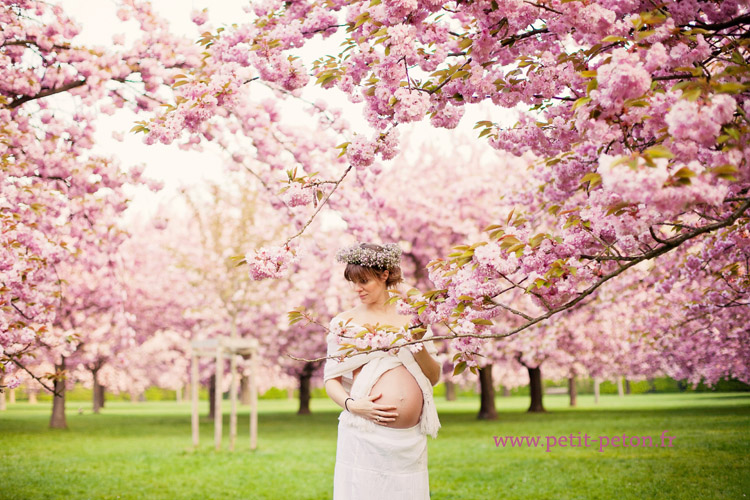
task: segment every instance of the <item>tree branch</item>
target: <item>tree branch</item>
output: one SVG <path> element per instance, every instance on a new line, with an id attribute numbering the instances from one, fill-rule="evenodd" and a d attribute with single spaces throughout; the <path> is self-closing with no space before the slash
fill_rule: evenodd
<path id="1" fill-rule="evenodd" d="M 6 107 L 9 109 L 13 109 L 27 102 L 60 93 L 68 91 L 86 84 L 86 80 L 74 81 L 60 87 L 46 90 L 32 96 L 24 96 L 20 98 L 12 100 Z"/>
<path id="2" fill-rule="evenodd" d="M 326 204 L 331 196 L 335 191 L 346 176 L 352 169 L 352 165 L 349 165 L 343 174 L 336 182 L 334 186 L 324 199 L 319 203 L 318 207 L 298 233 L 287 239 L 283 246 L 287 245 L 294 239 L 303 234 L 307 227 L 309 226 L 325 204 Z"/>
<path id="3" fill-rule="evenodd" d="M 53 394 L 58 397 L 62 397 L 62 395 L 56 392 L 51 388 L 44 383 L 40 378 L 35 375 L 17 360 L 13 357 L 8 358 L 20 368 L 26 372 L 35 380 L 47 390 Z"/>
<path id="4" fill-rule="evenodd" d="M 401 348 L 415 344 L 422 343 L 426 340 L 432 341 L 439 340 L 450 340 L 459 338 L 499 339 L 511 336 L 545 320 L 558 313 L 572 308 L 608 281 L 614 278 L 630 268 L 644 261 L 656 258 L 678 247 L 683 243 L 702 234 L 708 233 L 718 229 L 732 225 L 750 206 L 750 199 L 737 208 L 730 216 L 719 222 L 701 227 L 664 241 L 663 245 L 621 266 L 616 270 L 602 277 L 581 293 L 575 298 L 517 327 L 503 333 L 489 334 L 476 333 L 435 336 L 401 343 L 396 347 Z M 287 353 L 286 355 L 295 360 L 308 362 L 321 361 L 327 359 L 356 356 L 377 351 L 387 351 L 395 347 L 387 347 L 385 348 L 374 348 L 367 351 L 350 352 L 336 356 L 332 355 L 318 358 L 311 360 L 295 357 Z"/>

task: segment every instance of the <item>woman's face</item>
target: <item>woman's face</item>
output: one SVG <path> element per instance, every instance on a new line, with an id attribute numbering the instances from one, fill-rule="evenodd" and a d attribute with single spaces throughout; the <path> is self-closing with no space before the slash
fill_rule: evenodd
<path id="1" fill-rule="evenodd" d="M 361 302 L 367 304 L 382 301 L 382 296 L 386 288 L 385 282 L 387 277 L 387 271 L 382 274 L 380 279 L 368 276 L 366 279 L 351 282 L 353 289 L 358 295 Z"/>

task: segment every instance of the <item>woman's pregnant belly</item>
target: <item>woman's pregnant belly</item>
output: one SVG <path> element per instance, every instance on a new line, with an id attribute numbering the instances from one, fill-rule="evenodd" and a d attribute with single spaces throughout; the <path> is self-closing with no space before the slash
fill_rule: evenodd
<path id="1" fill-rule="evenodd" d="M 381 393 L 381 397 L 375 400 L 373 403 L 396 406 L 395 412 L 399 414 L 394 421 L 381 424 L 388 427 L 399 428 L 409 428 L 414 426 L 419 422 L 423 404 L 423 397 L 421 389 L 412 375 L 402 364 L 382 374 L 373 386 L 369 395 Z"/>

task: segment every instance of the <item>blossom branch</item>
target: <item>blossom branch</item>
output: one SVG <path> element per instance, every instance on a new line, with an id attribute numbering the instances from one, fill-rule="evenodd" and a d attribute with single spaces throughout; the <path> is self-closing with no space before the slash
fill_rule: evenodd
<path id="1" fill-rule="evenodd" d="M 306 229 L 312 222 L 322 208 L 328 201 L 331 196 L 336 190 L 340 184 L 346 176 L 352 169 L 352 165 L 349 165 L 340 178 L 336 182 L 334 186 L 325 197 L 318 205 L 315 211 L 308 220 L 305 224 L 297 233 L 286 240 L 283 246 L 287 245 L 293 240 L 303 234 Z"/>
<path id="2" fill-rule="evenodd" d="M 602 277 L 573 299 L 553 309 L 549 310 L 544 314 L 531 319 L 525 323 L 502 333 L 493 333 L 489 334 L 477 333 L 458 334 L 454 332 L 452 335 L 434 336 L 423 339 L 408 341 L 399 344 L 398 349 L 415 344 L 422 343 L 426 340 L 432 341 L 439 340 L 450 340 L 459 338 L 497 339 L 506 338 L 529 328 L 563 311 L 573 308 L 599 288 L 605 283 L 621 274 L 626 270 L 644 261 L 656 258 L 678 247 L 685 242 L 703 234 L 711 232 L 724 227 L 730 226 L 745 213 L 750 206 L 750 199 L 737 208 L 730 216 L 719 222 L 701 227 L 664 241 L 663 245 L 621 266 L 612 272 Z M 345 354 L 336 356 L 334 355 L 317 358 L 311 360 L 300 358 L 287 354 L 291 358 L 300 361 L 313 362 L 336 358 L 355 356 L 372 352 L 393 349 L 392 347 L 372 348 L 366 351 L 349 352 Z"/>
<path id="3" fill-rule="evenodd" d="M 33 373 L 21 363 L 14 357 L 8 358 L 17 366 L 26 372 L 35 380 L 41 385 L 48 391 L 53 394 L 57 397 L 62 397 L 62 394 L 55 392 L 53 388 L 51 388 L 46 384 L 37 376 Z"/>

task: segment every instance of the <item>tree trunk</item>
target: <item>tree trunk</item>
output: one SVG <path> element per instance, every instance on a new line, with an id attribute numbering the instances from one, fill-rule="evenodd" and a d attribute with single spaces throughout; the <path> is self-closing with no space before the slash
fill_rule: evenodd
<path id="1" fill-rule="evenodd" d="M 510 397 L 510 390 L 506 385 L 502 386 L 502 394 L 501 392 L 502 397 Z"/>
<path id="2" fill-rule="evenodd" d="M 628 379 L 625 379 L 625 393 L 626 395 L 630 395 L 631 393 L 631 387 Z"/>
<path id="3" fill-rule="evenodd" d="M 28 403 L 31 404 L 38 404 L 37 395 L 38 391 L 34 389 L 28 389 Z"/>
<path id="4" fill-rule="evenodd" d="M 250 385 L 250 380 L 249 376 L 243 375 L 240 380 L 240 401 L 241 405 L 250 405 L 251 400 Z"/>
<path id="5" fill-rule="evenodd" d="M 104 408 L 105 407 L 106 399 L 106 387 L 100 384 L 98 385 L 99 403 L 100 408 Z"/>
<path id="6" fill-rule="evenodd" d="M 16 389 L 14 388 L 15 389 L 10 389 L 9 392 L 8 397 L 9 395 L 9 399 L 8 403 L 11 404 L 15 404 L 16 402 Z"/>
<path id="7" fill-rule="evenodd" d="M 307 362 L 304 366 L 302 371 L 299 376 L 299 409 L 297 413 L 299 415 L 307 415 L 311 413 L 309 408 L 311 394 L 310 389 L 310 381 L 315 367 L 314 367 L 313 363 Z"/>
<path id="8" fill-rule="evenodd" d="M 101 406 L 100 386 L 98 382 L 98 374 L 99 368 L 91 370 L 93 378 L 93 414 L 99 414 Z"/>
<path id="9" fill-rule="evenodd" d="M 568 380 L 568 390 L 570 403 L 568 404 L 572 407 L 575 407 L 577 403 L 577 396 L 576 379 L 576 375 L 571 375 Z"/>
<path id="10" fill-rule="evenodd" d="M 495 405 L 495 393 L 492 380 L 492 364 L 479 369 L 480 401 L 480 409 L 477 418 L 483 420 L 496 420 L 498 416 Z"/>
<path id="11" fill-rule="evenodd" d="M 7 407 L 6 406 L 6 393 L 4 389 L 2 389 L 2 387 L 4 380 L 4 375 L 0 375 L 0 411 L 6 411 Z"/>
<path id="12" fill-rule="evenodd" d="M 183 399 L 183 391 L 184 387 L 181 386 L 177 388 L 175 392 L 176 402 L 178 403 L 182 403 Z"/>
<path id="13" fill-rule="evenodd" d="M 288 387 L 287 390 L 287 398 L 290 400 L 294 399 L 294 388 L 292 387 Z"/>
<path id="14" fill-rule="evenodd" d="M 65 381 L 63 377 L 63 373 L 65 369 L 65 358 L 61 357 L 61 363 L 55 365 L 56 377 L 54 381 L 53 407 L 49 427 L 59 429 L 67 429 L 65 410 Z"/>
<path id="15" fill-rule="evenodd" d="M 448 401 L 455 401 L 456 399 L 456 392 L 455 383 L 451 381 L 446 381 L 444 382 L 445 386 L 445 399 Z"/>
<path id="16" fill-rule="evenodd" d="M 545 412 L 542 399 L 543 394 L 542 387 L 542 379 L 540 366 L 533 368 L 527 367 L 529 375 L 529 380 L 531 399 L 531 403 L 528 412 Z"/>
<path id="17" fill-rule="evenodd" d="M 209 411 L 208 418 L 212 421 L 215 417 L 215 403 L 216 381 L 216 375 L 211 375 L 209 383 Z"/>
<path id="18" fill-rule="evenodd" d="M 622 376 L 618 376 L 617 381 L 617 388 L 619 398 L 624 396 L 623 383 L 623 378 Z"/>

